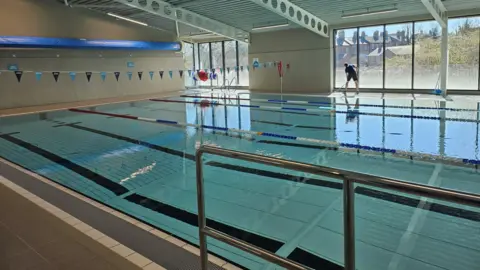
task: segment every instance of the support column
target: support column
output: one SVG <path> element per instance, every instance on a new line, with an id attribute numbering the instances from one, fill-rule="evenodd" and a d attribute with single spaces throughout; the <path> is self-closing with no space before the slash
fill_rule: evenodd
<path id="1" fill-rule="evenodd" d="M 441 56 L 440 83 L 440 88 L 442 91 L 442 95 L 445 96 L 447 95 L 448 72 L 449 59 L 448 38 L 448 18 L 446 18 L 445 21 L 445 25 L 442 29 L 441 46 Z"/>

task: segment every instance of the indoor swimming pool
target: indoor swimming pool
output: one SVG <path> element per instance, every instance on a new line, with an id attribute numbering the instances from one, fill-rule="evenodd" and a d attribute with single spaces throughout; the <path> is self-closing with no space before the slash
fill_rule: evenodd
<path id="1" fill-rule="evenodd" d="M 366 98 L 349 98 L 338 98 L 260 95 L 242 95 L 240 100 L 223 99 L 203 93 L 204 97 L 173 97 L 60 111 L 0 118 L 0 156 L 5 159 L 154 226 L 188 242 L 198 245 L 198 230 L 194 152 L 201 144 L 336 168 L 473 193 L 480 193 L 478 165 L 480 136 L 478 103 L 459 104 L 419 98 L 415 100 Z M 208 226 L 315 269 L 343 269 L 343 218 L 342 183 L 328 178 L 220 157 L 206 155 L 204 162 L 205 195 Z M 358 185 L 355 189 L 357 270 L 426 270 L 433 269 L 466 270 L 477 269 L 480 262 L 480 209 Z M 259 258 L 210 238 L 209 251 L 247 269 L 277 269 Z M 227 105 L 201 107 L 198 102 L 203 99 Z M 412 154 L 395 157 L 393 150 Z M 289 104 L 276 102 L 280 99 L 294 101 Z M 141 121 L 142 118 L 160 120 L 156 122 Z M 295 138 L 310 138 L 311 142 L 299 140 Z M 235 132 L 228 129 L 238 129 L 246 132 Z"/>

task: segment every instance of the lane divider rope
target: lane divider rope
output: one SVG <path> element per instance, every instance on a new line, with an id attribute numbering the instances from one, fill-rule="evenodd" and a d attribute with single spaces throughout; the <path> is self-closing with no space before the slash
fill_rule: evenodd
<path id="1" fill-rule="evenodd" d="M 293 101 L 289 100 L 271 99 L 253 99 L 243 98 L 229 97 L 225 98 L 212 96 L 204 96 L 184 95 L 180 95 L 180 97 L 195 98 L 215 99 L 222 100 L 236 100 L 258 102 L 272 103 L 279 104 L 286 103 L 294 105 L 327 105 L 331 106 L 336 104 L 337 105 L 342 105 L 346 106 L 349 104 L 343 103 L 337 103 L 314 101 L 299 101 L 295 100 Z M 471 109 L 449 108 L 425 107 L 413 107 L 413 109 L 424 110 L 436 110 L 457 111 L 461 111 L 478 112 L 478 109 Z M 382 106 L 384 105 L 368 104 L 359 104 L 360 108 L 361 107 L 398 108 L 399 109 L 412 109 L 412 107 L 396 105 L 388 105 Z"/>
<path id="2" fill-rule="evenodd" d="M 264 109 L 280 111 L 297 111 L 310 112 L 320 114 L 330 113 L 332 114 L 336 113 L 343 114 L 368 115 L 373 116 L 383 116 L 400 118 L 422 119 L 427 120 L 442 120 L 442 117 L 424 116 L 407 115 L 395 114 L 371 113 L 354 111 L 349 111 L 335 110 L 326 107 L 322 109 L 310 109 L 302 108 L 284 107 L 262 106 L 258 105 L 234 104 L 226 104 L 216 103 L 211 105 L 219 106 L 238 107 L 261 109 Z M 201 104 L 201 101 L 168 100 L 167 99 L 150 99 L 150 101 L 161 102 L 179 103 L 194 104 Z M 464 122 L 479 123 L 480 120 L 473 119 L 451 118 L 445 118 L 444 121 Z"/>
<path id="3" fill-rule="evenodd" d="M 81 113 L 101 115 L 149 122 L 153 122 L 163 124 L 174 125 L 184 127 L 191 127 L 230 132 L 269 137 L 306 142 L 314 144 L 326 145 L 338 148 L 339 150 L 349 152 L 358 152 L 361 150 L 369 152 L 369 153 L 382 154 L 388 153 L 395 157 L 412 158 L 428 161 L 444 161 L 453 165 L 463 164 L 472 165 L 480 165 L 480 160 L 466 159 L 423 153 L 414 152 L 376 147 L 359 145 L 355 144 L 341 143 L 331 141 L 309 138 L 277 134 L 273 133 L 244 130 L 206 125 L 201 125 L 185 123 L 161 119 L 146 118 L 129 115 L 118 114 L 94 111 L 79 109 L 69 109 L 69 111 Z"/>

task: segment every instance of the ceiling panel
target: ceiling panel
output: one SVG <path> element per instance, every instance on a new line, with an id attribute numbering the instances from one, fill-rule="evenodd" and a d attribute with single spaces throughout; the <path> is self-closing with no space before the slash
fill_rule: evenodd
<path id="1" fill-rule="evenodd" d="M 420 0 L 304 0 L 289 0 L 293 3 L 308 11 L 332 25 L 356 23 L 365 24 L 372 20 L 393 19 L 416 15 L 429 14 Z M 183 8 L 240 29 L 248 31 L 255 27 L 286 23 L 286 19 L 248 0 L 164 0 L 174 6 Z M 110 12 L 145 22 L 155 27 L 175 32 L 175 22 L 170 20 L 117 3 L 112 0 L 69 0 L 70 5 L 90 5 L 90 9 L 105 13 Z M 443 0 L 444 4 L 449 11 L 468 10 L 473 11 L 477 9 L 480 14 L 480 0 Z M 342 19 L 342 12 L 359 12 L 369 8 L 393 7 L 394 5 L 398 8 L 398 12 L 367 16 L 355 17 L 346 19 Z M 193 27 L 180 24 L 179 31 L 182 36 L 196 35 L 206 32 Z M 300 27 L 294 23 L 291 23 L 291 27 Z M 57 0 L 63 4 L 64 0 Z"/>

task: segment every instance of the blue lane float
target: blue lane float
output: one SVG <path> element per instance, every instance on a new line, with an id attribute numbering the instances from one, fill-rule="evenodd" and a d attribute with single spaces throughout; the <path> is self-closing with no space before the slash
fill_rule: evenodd
<path id="1" fill-rule="evenodd" d="M 442 118 L 438 117 L 423 116 L 409 115 L 391 114 L 377 113 L 364 112 L 352 111 L 351 112 L 339 110 L 335 110 L 331 108 L 325 107 L 321 107 L 314 109 L 299 108 L 285 107 L 261 106 L 257 105 L 233 104 L 223 104 L 216 102 L 211 104 L 215 105 L 233 107 L 238 107 L 238 106 L 246 108 L 264 109 L 269 110 L 289 112 L 295 111 L 312 112 L 311 116 L 322 115 L 327 113 L 334 114 L 336 113 L 341 114 L 350 114 L 388 117 L 403 118 L 419 119 L 430 120 L 443 120 Z M 195 101 L 174 100 L 160 99 L 151 99 L 149 100 L 159 102 L 182 103 L 187 103 L 200 104 L 199 102 Z M 472 119 L 452 118 L 445 118 L 444 120 L 448 121 L 463 122 L 471 122 L 476 123 L 480 122 L 479 120 Z"/>
<path id="2" fill-rule="evenodd" d="M 314 101 L 283 100 L 279 99 L 253 99 L 233 97 L 229 97 L 223 98 L 224 97 L 206 96 L 185 95 L 181 95 L 181 97 L 196 98 L 218 99 L 225 100 L 223 99 L 232 100 L 236 100 L 256 102 L 273 103 L 277 104 L 278 103 L 282 104 L 285 103 L 300 105 L 322 105 L 326 106 L 339 105 L 349 105 L 345 103 Z M 472 112 L 476 112 L 479 110 L 473 109 L 446 108 L 428 107 L 413 107 L 414 110 L 437 110 L 454 111 L 463 112 L 467 111 Z M 359 107 L 366 107 L 389 108 L 408 109 L 412 109 L 412 107 L 396 105 L 388 105 L 382 106 L 384 105 L 368 104 L 359 104 Z"/>
<path id="3" fill-rule="evenodd" d="M 272 133 L 238 129 L 205 125 L 200 125 L 166 120 L 140 117 L 136 116 L 110 113 L 78 109 L 70 109 L 70 111 L 79 113 L 94 114 L 121 118 L 142 121 L 173 125 L 184 127 L 190 127 L 224 131 L 225 132 L 231 132 L 243 134 L 247 134 L 253 136 L 259 136 L 272 137 L 282 139 L 300 141 L 315 144 L 326 145 L 336 147 L 341 151 L 350 152 L 358 152 L 361 150 L 366 152 L 364 154 L 372 153 L 381 155 L 390 154 L 394 157 L 399 157 L 404 158 L 415 159 L 432 162 L 440 162 L 453 165 L 472 165 L 476 166 L 480 164 L 480 160 L 476 160 L 457 158 L 437 155 L 385 148 L 360 145 L 354 144 L 342 143 L 331 141 L 287 135 Z"/>
<path id="4" fill-rule="evenodd" d="M 181 51 L 182 47 L 180 42 L 153 42 L 145 41 L 123 40 L 108 40 L 86 39 L 64 38 L 34 37 L 30 36 L 0 36 L 0 47 L 7 48 L 45 48 L 68 49 L 93 49 L 116 50 L 145 50 L 168 51 Z"/>

